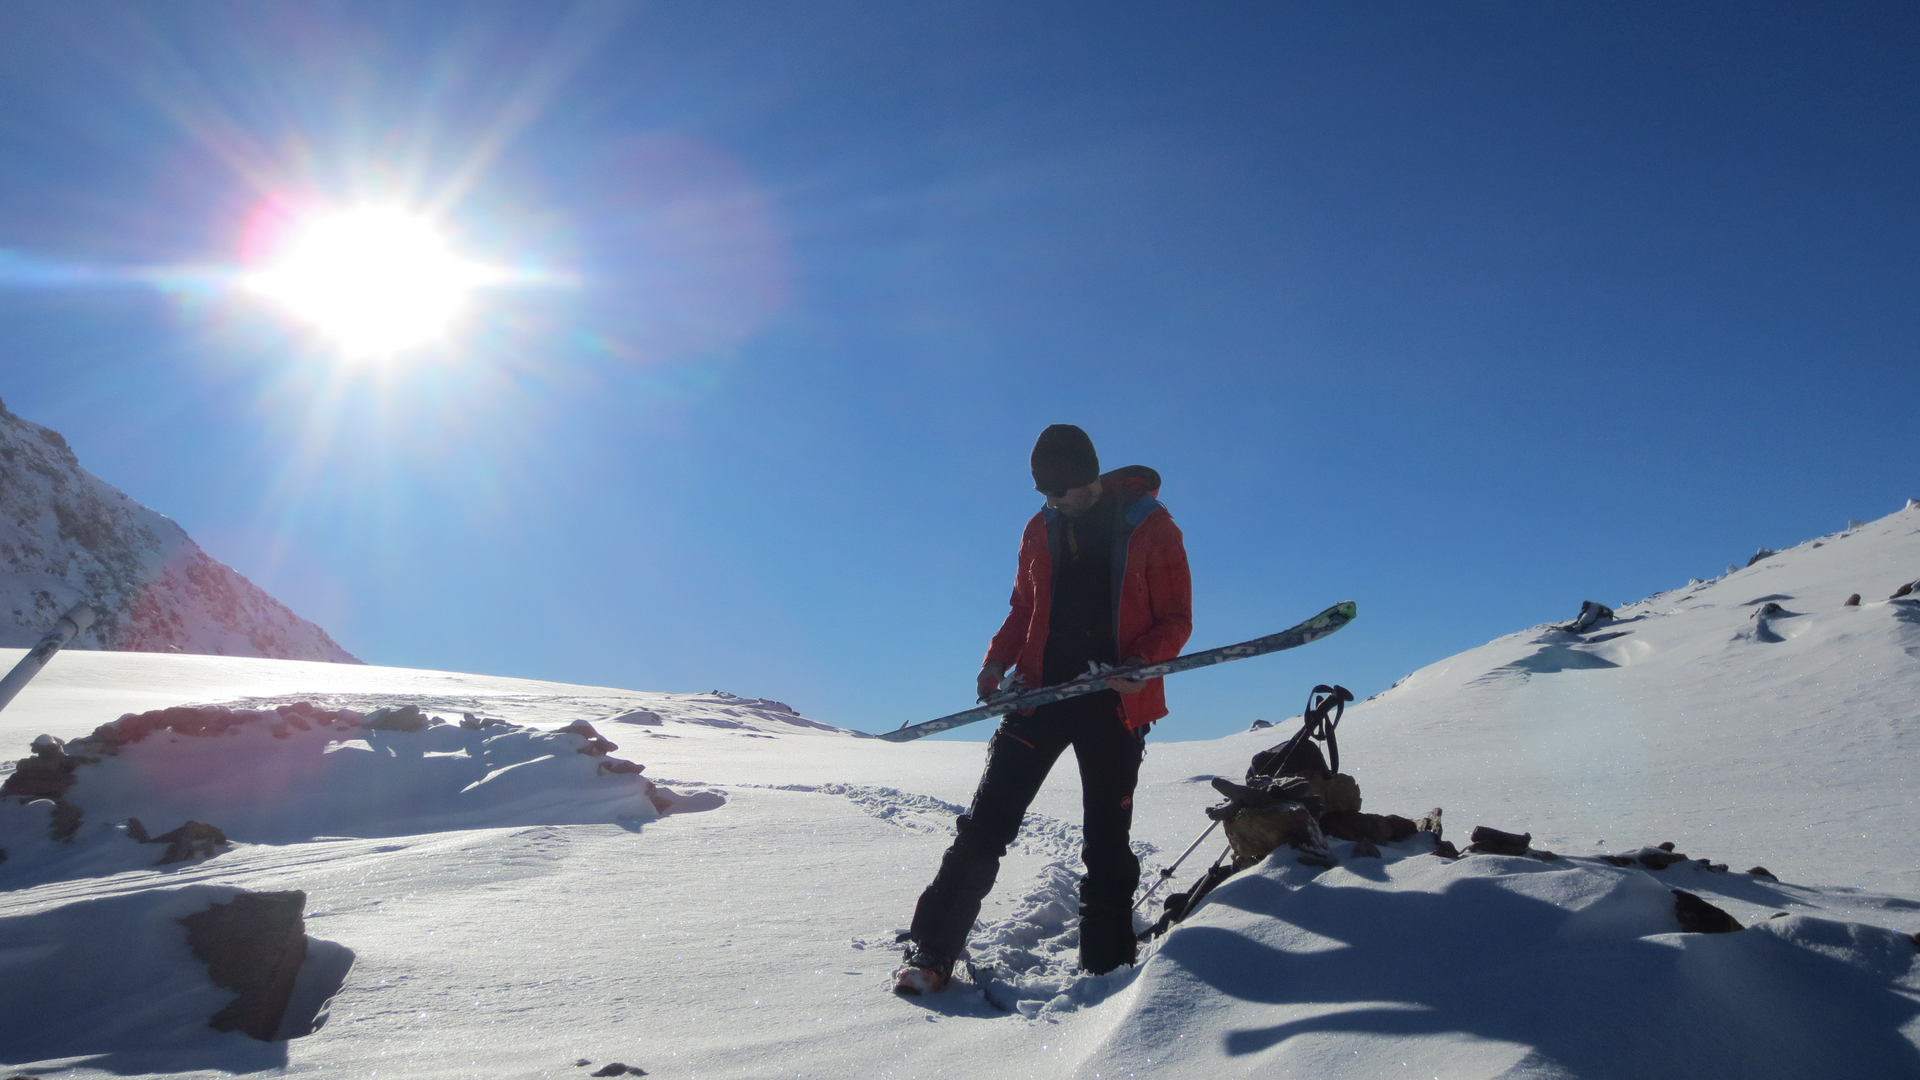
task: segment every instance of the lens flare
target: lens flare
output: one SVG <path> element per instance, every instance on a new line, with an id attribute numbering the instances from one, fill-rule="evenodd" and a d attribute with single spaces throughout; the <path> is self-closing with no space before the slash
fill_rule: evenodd
<path id="1" fill-rule="evenodd" d="M 351 360 L 385 360 L 447 339 L 470 310 L 476 290 L 501 279 L 496 271 L 459 255 L 430 218 L 397 206 L 373 205 L 305 212 L 286 221 L 259 269 L 243 278 L 245 286 L 312 328 Z"/>

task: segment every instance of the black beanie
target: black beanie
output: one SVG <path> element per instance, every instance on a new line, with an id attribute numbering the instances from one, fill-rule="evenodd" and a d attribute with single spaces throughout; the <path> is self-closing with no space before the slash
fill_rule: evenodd
<path id="1" fill-rule="evenodd" d="M 1031 469 L 1037 491 L 1050 496 L 1093 483 L 1099 476 L 1098 458 L 1090 438 L 1081 428 L 1070 424 L 1054 424 L 1045 429 L 1038 438 L 1031 455 Z"/>

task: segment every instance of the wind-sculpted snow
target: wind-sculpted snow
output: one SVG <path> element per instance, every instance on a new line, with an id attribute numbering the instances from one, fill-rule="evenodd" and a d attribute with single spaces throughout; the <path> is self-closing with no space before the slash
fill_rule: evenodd
<path id="1" fill-rule="evenodd" d="M 765 785 L 777 790 L 812 792 L 842 796 L 872 816 L 900 827 L 949 838 L 955 835 L 954 818 L 967 811 L 961 805 L 888 787 L 838 783 L 815 785 Z M 1050 859 L 1077 860 L 1082 842 L 1080 826 L 1030 810 L 1024 817 L 1019 832 L 1009 850 Z M 1146 841 L 1134 841 L 1133 850 L 1144 859 L 1159 850 Z"/>
<path id="2" fill-rule="evenodd" d="M 1920 830 L 1920 713 L 1920 602 L 1893 594 L 1920 575 L 1920 507 L 1765 555 L 1747 567 L 1615 608 L 1616 616 L 1579 635 L 1543 624 L 1431 664 L 1349 711 L 1341 731 L 1343 754 L 1369 797 L 1416 808 L 1442 803 L 1483 823 L 1524 825 L 1555 850 L 1580 850 L 1615 837 L 1656 835 L 1698 847 L 1711 839 L 1724 859 L 1764 864 L 1794 879 L 1847 882 L 1920 894 L 1920 861 L 1895 853 L 1890 838 Z M 1566 607 L 1571 616 L 1581 597 L 1572 586 Z"/>
<path id="3" fill-rule="evenodd" d="M 75 602 L 86 601 L 100 617 L 68 647 L 153 652 L 178 652 L 358 663 L 319 627 L 299 617 L 238 573 L 206 555 L 175 522 L 137 503 L 84 469 L 59 433 L 16 417 L 0 403 L 0 571 L 0 647 L 30 647 Z"/>
<path id="4" fill-rule="evenodd" d="M 725 802 L 716 792 L 679 795 L 641 776 L 644 766 L 608 755 L 615 745 L 585 728 L 546 732 L 492 720 L 453 725 L 414 709 L 366 713 L 298 704 L 265 710 L 179 707 L 122 718 L 68 744 L 73 780 L 63 800 L 81 819 L 70 839 L 57 839 L 55 800 L 0 800 L 0 846 L 11 856 L 0 864 L 0 884 L 111 872 L 155 864 L 156 848 L 135 844 L 127 819 L 136 819 L 153 834 L 191 820 L 212 824 L 237 844 L 287 844 L 323 837 L 383 837 L 509 825 L 645 822 L 671 812 L 711 809 Z"/>
<path id="5" fill-rule="evenodd" d="M 391 705 L 411 704 L 424 711 L 505 719 L 518 724 L 541 726 L 553 725 L 556 716 L 584 719 L 633 739 L 664 736 L 667 728 L 686 725 L 718 729 L 745 735 L 829 734 L 845 736 L 859 733 L 806 718 L 782 702 L 739 697 L 721 690 L 698 694 L 669 694 L 610 691 L 596 695 L 536 694 L 321 693 L 300 695 L 301 699 L 327 708 L 368 711 Z M 234 699 L 225 704 L 235 708 L 269 708 L 286 702 L 284 695 Z"/>
<path id="6" fill-rule="evenodd" d="M 1345 715 L 1342 768 L 1357 775 L 1369 810 L 1416 817 L 1439 805 L 1457 844 L 1478 824 L 1531 836 L 1558 861 L 1477 853 L 1449 861 L 1416 837 L 1369 859 L 1336 841 L 1334 869 L 1302 867 L 1287 849 L 1228 881 L 1183 925 L 1145 949 L 1141 966 L 1092 978 L 1077 968 L 1080 791 L 1072 768 L 1042 786 L 969 942 L 975 969 L 945 994 L 906 1001 L 888 992 L 897 944 L 981 769 L 982 743 L 859 739 L 758 696 L 653 693 L 438 672 L 197 656 L 65 653 L 0 718 L 6 744 L 87 734 L 103 717 L 214 700 L 260 715 L 296 700 L 362 721 L 274 736 L 197 706 L 81 771 L 120 768 L 118 789 L 83 778 L 65 795 L 84 810 L 72 842 L 51 839 L 52 802 L 0 801 L 0 976 L 19 971 L 74 1005 L 32 1014 L 63 1037 L 13 1041 L 0 1020 L 0 1075 L 107 1077 L 297 1072 L 361 1076 L 590 1075 L 617 1060 L 659 1077 L 1149 1077 L 1171 1079 L 1420 1077 L 1484 1080 L 1920 1075 L 1920 882 L 1907 849 L 1920 821 L 1914 700 L 1920 680 L 1920 597 L 1894 594 L 1920 577 L 1920 507 L 1758 558 L 1751 566 L 1627 606 L 1576 633 L 1545 623 L 1435 663 Z M 142 956 L 122 980 L 111 947 L 76 947 L 89 901 L 128 897 L 104 913 L 151 930 L 156 951 L 176 947 L 165 894 L 188 886 L 307 891 L 309 931 L 355 953 L 324 1029 L 288 1044 L 247 1044 L 182 1023 L 157 1000 L 214 1001 L 186 968 L 155 982 Z M 1181 851 L 1206 828 L 1211 786 L 1293 731 L 1288 725 L 1204 742 L 1150 741 L 1134 812 L 1139 850 Z M 234 835 L 226 851 L 155 866 L 162 844 L 137 844 L 115 817 L 132 812 L 156 835 L 181 823 L 119 799 L 146 784 L 173 815 L 198 814 Z M 718 807 L 713 813 L 620 817 L 640 777 L 599 773 L 596 736 Z M 376 709 L 402 705 L 463 722 L 409 732 L 367 722 Z M 1687 923 L 1740 930 L 1684 933 L 1677 889 L 1702 899 Z M 1170 888 L 1192 885 L 1218 839 L 1185 862 Z M 1592 595 L 1570 580 L 1564 612 L 1566 620 Z M 185 755 L 187 744 L 234 748 L 233 757 Z M 595 736 L 556 730 L 584 718 Z"/>
<path id="7" fill-rule="evenodd" d="M 1310 1077 L 1448 1076 L 1698 1078 L 1902 1077 L 1920 1075 L 1920 1051 L 1908 1033 L 1920 1016 L 1920 951 L 1905 933 L 1808 914 L 1783 914 L 1730 934 L 1680 933 L 1673 889 L 1684 889 L 1717 903 L 1803 904 L 1810 893 L 1741 875 L 1678 866 L 1659 873 L 1583 860 L 1478 855 L 1455 861 L 1421 853 L 1425 840 L 1387 847 L 1385 859 L 1351 858 L 1323 873 L 1278 855 L 1221 885 L 1209 903 L 1167 937 L 1102 1022 L 1108 1034 L 1078 1065 L 1078 1075 L 1122 1076 L 1191 1059 L 1196 1048 L 1212 1049 L 1207 1077 L 1299 1076 Z"/>

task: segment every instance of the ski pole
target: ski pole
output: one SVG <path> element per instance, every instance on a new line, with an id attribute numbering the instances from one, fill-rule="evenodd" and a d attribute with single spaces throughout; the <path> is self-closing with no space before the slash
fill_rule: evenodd
<path id="1" fill-rule="evenodd" d="M 84 602 L 75 605 L 61 617 L 59 621 L 0 682 L 0 710 L 4 708 L 18 693 L 70 639 L 91 625 L 95 617 L 93 610 Z"/>
<path id="2" fill-rule="evenodd" d="M 1156 892 L 1158 888 L 1173 876 L 1182 862 L 1219 826 L 1220 822 L 1215 819 L 1208 827 L 1171 865 L 1161 870 L 1158 878 L 1134 905 L 1133 910 L 1136 911 Z"/>

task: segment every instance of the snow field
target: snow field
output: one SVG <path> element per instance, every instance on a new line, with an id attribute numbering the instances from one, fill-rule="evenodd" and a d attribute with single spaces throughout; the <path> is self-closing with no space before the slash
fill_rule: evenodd
<path id="1" fill-rule="evenodd" d="M 630 1062 L 659 1077 L 1361 1077 L 1912 1077 L 1920 1073 L 1920 885 L 1905 840 L 1920 822 L 1913 772 L 1920 603 L 1882 599 L 1920 574 L 1920 510 L 1908 510 L 1629 606 L 1583 635 L 1538 626 L 1436 663 L 1346 714 L 1341 755 L 1373 810 L 1415 817 L 1440 805 L 1455 843 L 1477 824 L 1525 832 L 1563 858 L 1434 857 L 1417 838 L 1319 872 L 1279 855 L 1233 879 L 1132 969 L 1093 979 L 1074 973 L 1079 787 L 1064 762 L 1040 794 L 972 940 L 987 983 L 909 1002 L 885 992 L 904 927 L 981 769 L 981 743 L 880 743 L 799 717 L 778 703 L 713 694 L 657 694 L 436 672 L 151 654 L 64 653 L 0 718 L 0 746 L 82 735 L 119 713 L 214 700 L 253 710 L 294 699 L 358 713 L 404 703 L 452 719 L 464 711 L 538 728 L 190 737 L 112 758 L 68 793 L 96 831 L 59 847 L 44 838 L 47 804 L 0 806 L 1 885 L 0 1014 L 49 1017 L 31 1041 L 0 1028 L 0 1062 L 35 1075 L 220 1077 L 266 1071 L 348 1076 L 584 1076 L 575 1060 Z M 95 903 L 164 937 L 172 906 L 233 888 L 306 890 L 309 935 L 353 951 L 352 968 L 318 1032 L 272 1045 L 141 1012 L 140 987 L 199 987 L 205 969 L 155 946 L 92 947 Z M 1289 723 L 1205 743 L 1149 743 L 1135 818 L 1147 879 L 1205 829 L 1211 775 L 1240 776 L 1250 757 L 1292 733 Z M 685 795 L 714 792 L 704 813 L 631 814 L 634 774 L 602 775 L 563 725 L 588 720 L 656 783 Z M 201 812 L 239 841 L 215 858 L 162 867 L 117 829 L 124 812 L 158 832 Z M 1665 841 L 1734 869 L 1617 867 L 1594 858 Z M 1672 889 L 1698 894 L 1748 927 L 1732 934 L 1681 934 Z M 1184 889 L 1225 844 L 1214 837 L 1174 879 Z M 1758 863 L 1782 880 L 1740 873 Z"/>

